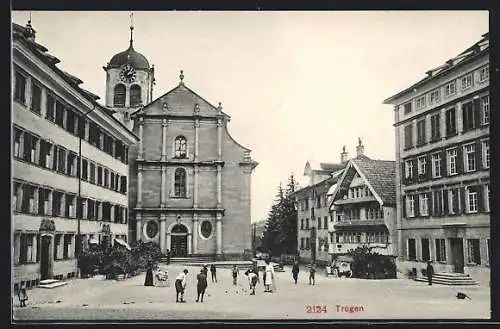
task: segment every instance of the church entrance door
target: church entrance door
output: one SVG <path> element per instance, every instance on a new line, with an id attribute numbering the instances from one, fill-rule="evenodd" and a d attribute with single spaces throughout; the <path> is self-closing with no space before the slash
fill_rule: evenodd
<path id="1" fill-rule="evenodd" d="M 172 257 L 186 257 L 188 249 L 187 246 L 187 241 L 188 231 L 187 227 L 181 224 L 177 224 L 172 228 L 171 235 L 171 244 L 170 249 Z"/>

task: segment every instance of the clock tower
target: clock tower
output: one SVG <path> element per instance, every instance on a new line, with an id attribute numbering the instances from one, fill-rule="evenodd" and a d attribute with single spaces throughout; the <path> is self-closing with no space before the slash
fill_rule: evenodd
<path id="1" fill-rule="evenodd" d="M 152 98 L 153 87 L 155 82 L 154 75 L 154 65 L 150 67 L 149 63 L 145 56 L 136 51 L 133 47 L 133 31 L 134 27 L 130 25 L 130 43 L 128 49 L 113 56 L 109 62 L 103 68 L 106 73 L 106 90 L 105 105 L 114 112 L 113 116 L 122 122 L 131 130 L 133 129 L 133 122 L 130 118 L 130 113 L 136 111 L 136 109 L 151 102 Z"/>

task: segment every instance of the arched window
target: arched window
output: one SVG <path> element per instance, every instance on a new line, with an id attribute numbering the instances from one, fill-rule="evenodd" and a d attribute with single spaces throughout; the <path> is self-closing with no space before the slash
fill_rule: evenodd
<path id="1" fill-rule="evenodd" d="M 130 106 L 132 107 L 141 105 L 142 102 L 141 97 L 141 87 L 138 85 L 132 85 L 130 89 Z"/>
<path id="2" fill-rule="evenodd" d="M 175 191 L 175 196 L 178 197 L 186 197 L 186 173 L 185 169 L 181 168 L 177 168 L 175 171 L 175 176 L 174 181 L 175 181 L 174 185 Z"/>
<path id="3" fill-rule="evenodd" d="M 186 158 L 187 154 L 187 147 L 186 138 L 182 136 L 180 136 L 175 139 L 175 157 L 178 158 Z"/>
<path id="4" fill-rule="evenodd" d="M 119 84 L 115 86 L 114 91 L 114 98 L 113 103 L 115 107 L 124 107 L 125 105 L 126 93 L 126 89 L 124 85 L 123 84 Z"/>

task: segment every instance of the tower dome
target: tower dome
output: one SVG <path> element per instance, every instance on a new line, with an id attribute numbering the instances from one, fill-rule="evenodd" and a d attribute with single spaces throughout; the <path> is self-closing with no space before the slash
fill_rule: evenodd
<path id="1" fill-rule="evenodd" d="M 139 69 L 150 69 L 149 63 L 145 56 L 140 53 L 135 51 L 131 43 L 128 49 L 113 56 L 108 65 L 108 67 L 120 67 L 125 64 L 131 64 L 134 68 Z"/>
<path id="2" fill-rule="evenodd" d="M 108 68 L 115 68 L 120 67 L 125 64 L 130 64 L 136 69 L 150 69 L 149 63 L 145 56 L 138 52 L 133 48 L 133 26 L 130 26 L 130 44 L 128 49 L 113 56 L 108 64 Z"/>

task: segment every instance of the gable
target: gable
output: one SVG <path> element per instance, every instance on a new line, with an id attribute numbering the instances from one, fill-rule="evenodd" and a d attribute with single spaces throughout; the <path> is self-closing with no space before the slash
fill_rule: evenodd
<path id="1" fill-rule="evenodd" d="M 195 106 L 199 105 L 199 110 L 196 114 L 205 117 L 216 117 L 218 113 L 218 109 L 200 96 L 190 89 L 183 85 L 180 85 L 163 95 L 144 107 L 141 112 L 145 115 L 161 115 L 184 116 L 191 116 L 195 114 Z M 140 109 L 132 114 L 139 113 Z M 168 104 L 168 108 L 164 107 Z"/>

